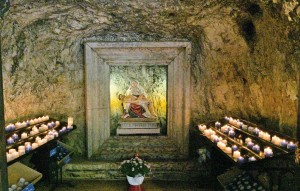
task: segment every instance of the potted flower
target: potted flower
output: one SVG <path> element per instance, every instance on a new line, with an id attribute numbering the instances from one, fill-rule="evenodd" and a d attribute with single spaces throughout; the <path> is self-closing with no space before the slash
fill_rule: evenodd
<path id="1" fill-rule="evenodd" d="M 151 169 L 150 170 L 150 165 L 145 161 L 138 157 L 140 156 L 136 155 L 135 157 L 130 159 L 131 160 L 125 160 L 121 163 L 120 170 L 121 172 L 127 176 L 127 179 L 130 185 L 138 185 L 142 184 L 143 180 L 144 180 L 144 176 L 150 173 Z"/>

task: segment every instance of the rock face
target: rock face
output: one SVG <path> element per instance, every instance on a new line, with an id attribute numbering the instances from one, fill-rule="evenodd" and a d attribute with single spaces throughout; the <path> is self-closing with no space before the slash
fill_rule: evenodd
<path id="1" fill-rule="evenodd" d="M 227 115 L 246 119 L 260 123 L 268 128 L 294 136 L 296 132 L 298 99 L 297 94 L 299 86 L 299 63 L 300 57 L 299 40 L 299 5 L 295 2 L 287 4 L 280 1 L 262 1 L 257 4 L 240 1 L 221 0 L 203 1 L 133 1 L 82 0 L 78 1 L 68 0 L 54 1 L 13 1 L 10 10 L 6 13 L 1 21 L 1 45 L 6 119 L 11 120 L 26 116 L 32 116 L 48 114 L 58 119 L 66 120 L 68 115 L 74 117 L 78 130 L 70 135 L 68 143 L 76 148 L 79 154 L 85 154 L 85 113 L 83 43 L 89 41 L 188 41 L 192 42 L 192 85 L 193 92 L 191 108 L 193 124 L 217 119 Z"/>

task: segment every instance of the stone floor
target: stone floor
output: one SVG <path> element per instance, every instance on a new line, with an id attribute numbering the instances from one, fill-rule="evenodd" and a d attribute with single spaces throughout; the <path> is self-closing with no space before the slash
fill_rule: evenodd
<path id="1" fill-rule="evenodd" d="M 55 188 L 51 188 L 48 186 L 42 185 L 41 183 L 36 185 L 36 191 L 46 191 L 50 190 L 59 191 L 127 191 L 128 187 L 128 183 L 125 181 L 77 181 L 71 185 L 61 185 L 57 184 Z M 157 181 L 145 180 L 143 184 L 142 184 L 145 191 L 209 191 L 220 190 L 220 187 L 216 187 L 216 185 L 205 185 L 205 180 L 199 180 L 199 182 L 184 182 L 176 181 L 178 182 L 172 181 Z"/>

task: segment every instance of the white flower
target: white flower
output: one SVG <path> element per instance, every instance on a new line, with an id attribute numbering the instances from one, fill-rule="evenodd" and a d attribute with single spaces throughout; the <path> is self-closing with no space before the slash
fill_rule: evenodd
<path id="1" fill-rule="evenodd" d="M 132 171 L 134 171 L 134 167 L 132 167 Z"/>

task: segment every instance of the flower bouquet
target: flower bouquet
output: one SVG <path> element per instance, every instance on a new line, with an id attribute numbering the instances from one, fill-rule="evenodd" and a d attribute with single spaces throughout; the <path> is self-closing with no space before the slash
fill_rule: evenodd
<path id="1" fill-rule="evenodd" d="M 133 177 L 140 176 L 144 176 L 151 172 L 150 166 L 148 163 L 137 156 L 134 157 L 129 160 L 124 160 L 121 164 L 120 169 L 122 173 L 128 176 Z"/>

